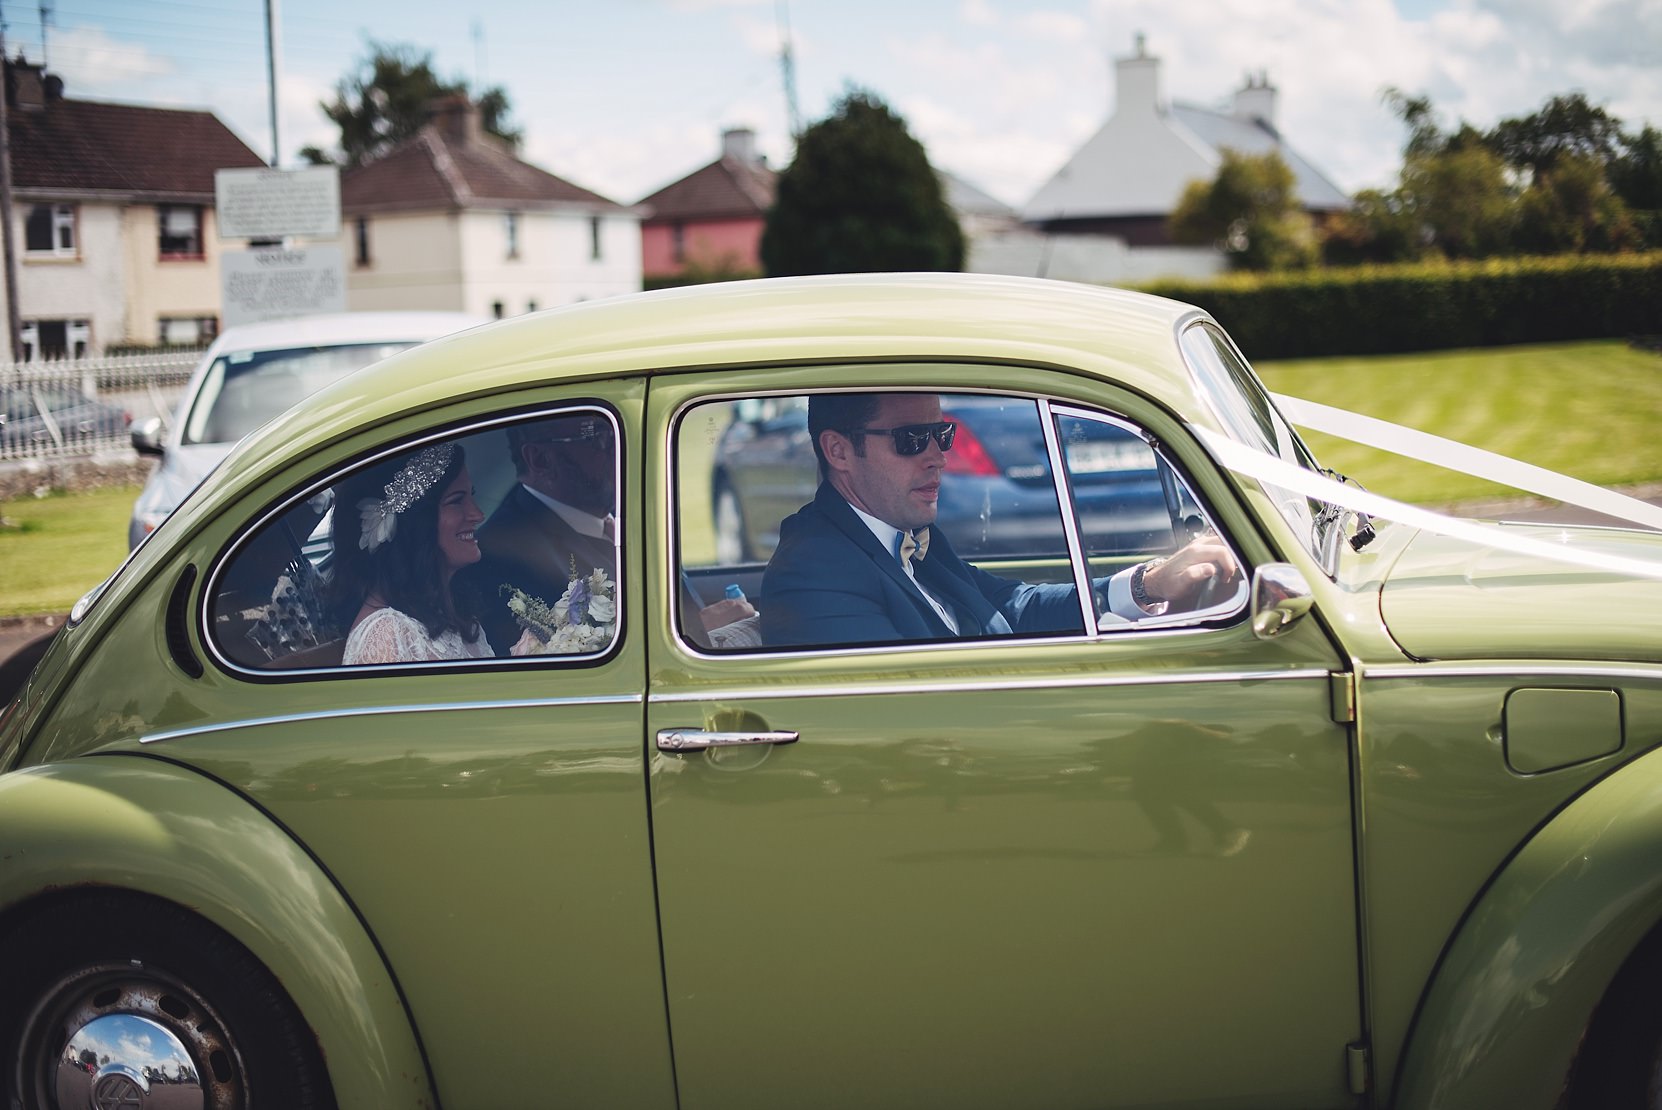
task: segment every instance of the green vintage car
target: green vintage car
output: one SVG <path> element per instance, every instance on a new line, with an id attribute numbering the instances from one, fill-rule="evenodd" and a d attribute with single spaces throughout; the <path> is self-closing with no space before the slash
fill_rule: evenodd
<path id="1" fill-rule="evenodd" d="M 1534 1107 L 1662 1105 L 1662 623 L 1661 540 L 1645 530 L 1495 525 L 1478 538 L 1362 514 L 1329 479 L 1217 323 L 1191 306 L 1119 291 L 990 276 L 906 275 L 777 280 L 662 292 L 535 314 L 433 342 L 350 376 L 253 434 L 76 612 L 0 722 L 0 1064 L 12 1106 L 464 1107 Z M 1052 628 L 771 642 L 768 567 L 720 561 L 710 482 L 718 444 L 733 420 L 847 391 L 972 401 L 1026 447 L 926 430 L 861 429 L 867 451 L 920 452 L 949 484 L 957 467 L 996 467 L 1052 508 L 1055 527 L 980 569 L 1074 599 Z M 605 553 L 568 557 L 552 586 L 505 569 L 557 542 L 495 540 L 541 470 L 599 458 L 581 488 L 534 498 Z M 1199 535 L 1229 552 L 1192 604 L 1124 613 L 1104 583 L 1139 580 Z M 437 551 L 454 627 L 405 614 L 359 572 L 400 550 Z M 1088 488 L 1107 472 L 1158 476 L 1141 552 Z M 411 634 L 379 652 L 368 629 L 403 619 Z M 1148 488 L 1128 484 L 1127 511 L 1149 513 Z M 1230 449 L 1273 469 L 1247 474 Z"/>

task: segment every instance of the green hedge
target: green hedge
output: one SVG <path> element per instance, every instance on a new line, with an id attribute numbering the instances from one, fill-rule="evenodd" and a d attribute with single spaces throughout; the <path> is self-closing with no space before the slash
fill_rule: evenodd
<path id="1" fill-rule="evenodd" d="M 1371 354 L 1662 334 L 1662 250 L 1637 254 L 1561 256 L 1488 260 L 1483 262 L 1303 271 L 1295 274 L 1232 275 L 1207 282 L 1164 282 L 1139 287 L 1146 291 L 1190 303 L 1209 311 L 1253 360 Z"/>

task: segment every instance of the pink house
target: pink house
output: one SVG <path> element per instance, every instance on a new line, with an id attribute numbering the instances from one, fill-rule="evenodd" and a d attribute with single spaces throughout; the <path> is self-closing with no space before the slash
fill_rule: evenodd
<path id="1" fill-rule="evenodd" d="M 740 128 L 722 132 L 722 157 L 639 201 L 650 213 L 642 225 L 642 275 L 645 283 L 673 281 L 694 272 L 702 276 L 757 276 L 763 273 L 758 250 L 767 213 L 773 201 L 776 174 L 756 152 L 754 131 Z"/>

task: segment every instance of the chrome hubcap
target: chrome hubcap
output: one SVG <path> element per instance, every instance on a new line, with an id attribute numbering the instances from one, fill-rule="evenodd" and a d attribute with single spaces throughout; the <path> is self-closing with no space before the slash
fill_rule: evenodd
<path id="1" fill-rule="evenodd" d="M 141 1110 L 148 1107 L 201 1107 L 216 1110 L 240 1110 L 245 1101 L 241 1062 L 220 1021 L 197 994 L 168 977 L 134 964 L 88 968 L 64 978 L 45 991 L 27 1020 L 22 1041 L 23 1075 L 34 1074 L 43 1103 L 64 1110 Z"/>

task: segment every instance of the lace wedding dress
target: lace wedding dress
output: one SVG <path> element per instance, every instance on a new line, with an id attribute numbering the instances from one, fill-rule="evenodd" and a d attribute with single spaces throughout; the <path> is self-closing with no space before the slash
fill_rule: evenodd
<path id="1" fill-rule="evenodd" d="M 457 631 L 447 631 L 436 638 L 431 637 L 421 622 L 395 609 L 383 608 L 373 612 L 354 627 L 347 638 L 342 661 L 345 666 L 405 662 L 421 662 L 493 657 L 494 653 L 482 629 L 474 642 L 468 644 Z"/>

